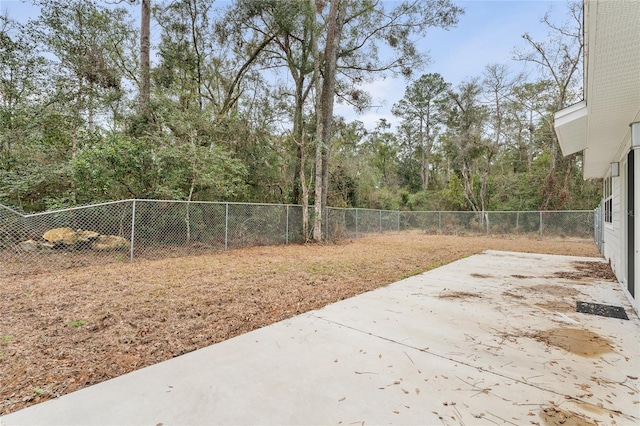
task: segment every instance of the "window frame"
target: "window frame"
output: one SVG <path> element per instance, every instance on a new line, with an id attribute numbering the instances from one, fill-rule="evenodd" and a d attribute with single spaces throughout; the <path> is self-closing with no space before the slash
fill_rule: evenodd
<path id="1" fill-rule="evenodd" d="M 604 220 L 605 224 L 613 224 L 613 196 L 612 185 L 613 181 L 610 173 L 606 178 L 603 179 L 603 193 L 604 215 Z"/>

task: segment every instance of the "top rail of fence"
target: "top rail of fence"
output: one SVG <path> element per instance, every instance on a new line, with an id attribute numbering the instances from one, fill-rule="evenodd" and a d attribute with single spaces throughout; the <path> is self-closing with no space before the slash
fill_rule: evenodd
<path id="1" fill-rule="evenodd" d="M 47 210 L 42 212 L 30 213 L 23 213 L 0 203 L 0 207 L 24 218 L 59 213 L 63 213 L 96 207 L 136 202 L 190 204 L 207 204 L 222 205 L 226 204 L 233 205 L 262 206 L 303 207 L 298 204 L 272 203 L 257 203 L 214 201 L 198 201 L 158 199 L 127 199 L 121 200 L 62 208 L 63 209 Z M 370 211 L 394 213 L 463 213 L 467 214 L 472 213 L 480 214 L 493 213 L 583 213 L 596 211 L 595 209 L 589 210 L 498 210 L 476 211 L 450 210 L 396 210 L 349 207 L 331 207 L 330 205 L 329 209 L 334 210 L 347 210 Z"/>
<path id="2" fill-rule="evenodd" d="M 104 206 L 136 202 L 160 203 L 191 204 L 237 205 L 256 206 L 262 206 L 301 207 L 300 205 L 292 204 L 270 203 L 256 203 L 234 202 L 204 201 L 170 200 L 158 199 L 126 199 L 124 200 L 114 201 L 84 205 L 68 207 L 65 208 L 25 214 L 17 211 L 0 203 L 0 207 L 24 218 L 61 213 Z"/>
<path id="3" fill-rule="evenodd" d="M 13 213 L 14 214 L 24 217 L 25 215 L 22 213 L 14 209 L 9 207 L 2 204 L 0 204 L 0 207 Z"/>

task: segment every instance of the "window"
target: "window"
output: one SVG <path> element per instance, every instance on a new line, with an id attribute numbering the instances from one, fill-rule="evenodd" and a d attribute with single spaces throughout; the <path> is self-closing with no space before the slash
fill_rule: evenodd
<path id="1" fill-rule="evenodd" d="M 612 223 L 612 178 L 613 177 L 609 176 L 604 179 L 603 186 L 604 210 L 604 219 L 605 223 Z"/>

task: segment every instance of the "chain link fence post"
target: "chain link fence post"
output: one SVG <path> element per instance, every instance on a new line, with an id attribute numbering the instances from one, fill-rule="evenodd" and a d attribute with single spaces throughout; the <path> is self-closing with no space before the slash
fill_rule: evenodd
<path id="1" fill-rule="evenodd" d="M 225 202 L 225 236 L 224 245 L 225 251 L 228 250 L 228 232 L 229 212 L 229 204 Z"/>
<path id="2" fill-rule="evenodd" d="M 328 218 L 328 208 L 329 207 L 325 206 L 324 211 L 324 219 L 323 217 L 324 222 L 322 225 L 322 233 L 324 237 L 325 242 L 329 239 Z"/>
<path id="3" fill-rule="evenodd" d="M 136 200 L 134 199 L 132 203 L 132 217 L 131 228 L 130 249 L 130 262 L 133 262 L 134 258 L 134 252 L 135 230 L 136 208 Z"/>
<path id="4" fill-rule="evenodd" d="M 286 208 L 286 229 L 285 244 L 289 244 L 289 205 L 287 205 Z"/>
<path id="5" fill-rule="evenodd" d="M 358 237 L 358 208 L 356 208 L 355 211 L 355 235 L 357 239 Z"/>

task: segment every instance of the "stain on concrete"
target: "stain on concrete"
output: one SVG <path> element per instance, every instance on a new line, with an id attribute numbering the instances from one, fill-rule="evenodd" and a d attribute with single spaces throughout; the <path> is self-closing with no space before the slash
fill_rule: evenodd
<path id="1" fill-rule="evenodd" d="M 613 346 L 610 340 L 593 332 L 586 330 L 571 328 L 555 328 L 547 330 L 540 331 L 530 334 L 529 337 L 552 346 L 554 346 L 583 357 L 596 357 L 606 353 L 613 352 Z"/>
<path id="2" fill-rule="evenodd" d="M 571 312 L 575 310 L 574 305 L 568 303 L 563 301 L 554 300 L 552 301 L 548 301 L 537 303 L 535 305 L 547 310 L 555 312 Z"/>
<path id="3" fill-rule="evenodd" d="M 552 296 L 564 297 L 565 296 L 576 296 L 582 293 L 575 288 L 568 286 L 557 285 L 547 284 L 539 284 L 534 286 L 524 287 L 519 287 L 519 289 L 530 292 L 546 294 Z"/>
<path id="4" fill-rule="evenodd" d="M 543 407 L 540 411 L 540 416 L 544 425 L 563 426 L 598 426 L 592 419 L 578 413 L 573 412 L 560 409 L 559 407 Z"/>

